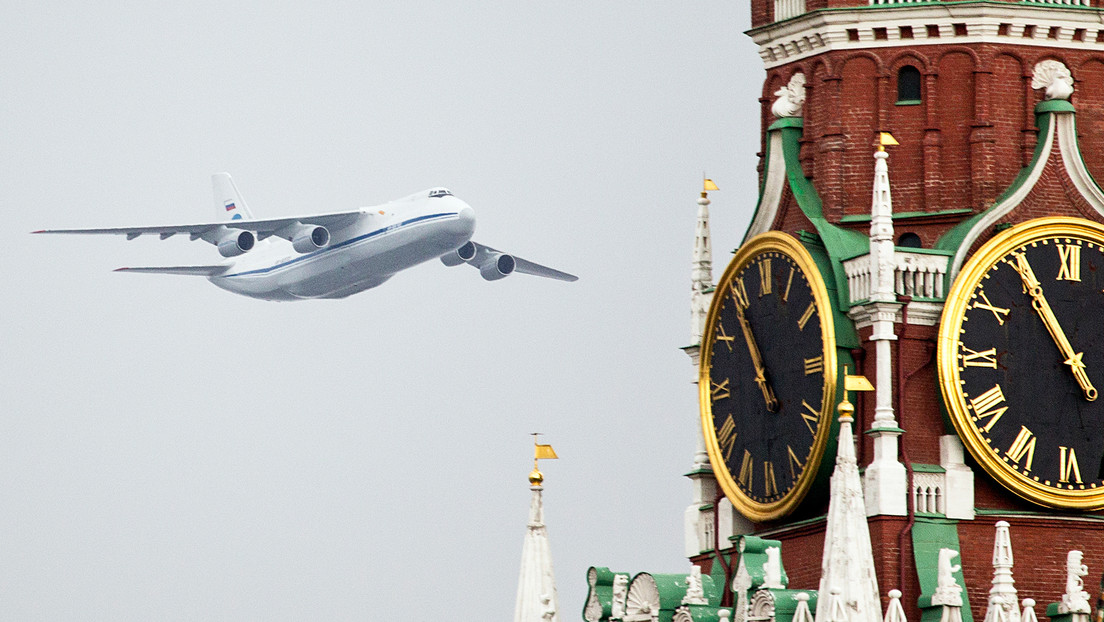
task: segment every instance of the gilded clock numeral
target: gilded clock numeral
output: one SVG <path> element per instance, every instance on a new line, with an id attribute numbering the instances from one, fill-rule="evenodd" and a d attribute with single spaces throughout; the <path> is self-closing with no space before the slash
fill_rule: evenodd
<path id="1" fill-rule="evenodd" d="M 763 258 L 758 264 L 760 276 L 760 298 L 764 295 L 768 295 L 772 293 L 771 273 L 771 258 Z"/>
<path id="2" fill-rule="evenodd" d="M 717 330 L 716 341 L 720 341 L 724 342 L 730 352 L 733 350 L 733 346 L 734 336 L 729 336 L 725 330 L 722 323 L 718 322 L 717 325 Z"/>
<path id="3" fill-rule="evenodd" d="M 753 460 L 749 450 L 745 449 L 741 465 L 738 476 L 738 481 L 746 490 L 750 490 L 753 477 Z"/>
<path id="4" fill-rule="evenodd" d="M 1069 483 L 1071 475 L 1073 474 L 1075 483 L 1082 484 L 1082 480 L 1074 448 L 1070 448 L 1059 446 L 1060 453 L 1059 458 L 1060 465 L 1059 472 L 1059 483 Z"/>
<path id="5" fill-rule="evenodd" d="M 744 309 L 748 308 L 749 304 L 747 293 L 742 277 L 733 279 L 731 291 L 734 301 L 739 308 Z"/>
<path id="6" fill-rule="evenodd" d="M 997 368 L 996 353 L 996 349 L 992 348 L 982 351 L 975 351 L 963 345 L 962 347 L 965 352 L 962 357 L 964 367 L 989 367 L 995 369 Z"/>
<path id="7" fill-rule="evenodd" d="M 796 480 L 798 474 L 804 469 L 804 463 L 798 457 L 793 450 L 791 446 L 787 445 L 788 463 L 792 480 Z"/>
<path id="8" fill-rule="evenodd" d="M 803 408 L 810 412 L 800 412 L 801 417 L 809 429 L 810 433 L 815 436 L 819 418 L 819 412 L 812 406 L 803 399 L 802 404 Z"/>
<path id="9" fill-rule="evenodd" d="M 813 315 L 815 311 L 815 306 L 814 302 L 810 302 L 808 306 L 799 320 L 798 323 L 799 330 L 803 331 L 805 326 L 809 321 Z"/>
<path id="10" fill-rule="evenodd" d="M 823 356 L 819 356 L 809 359 L 804 359 L 804 372 L 806 376 L 823 372 Z"/>
<path id="11" fill-rule="evenodd" d="M 986 418 L 990 419 L 982 429 L 988 433 L 997 422 L 1009 408 L 1006 406 L 996 407 L 1005 401 L 1000 385 L 998 384 L 993 387 L 970 401 L 975 414 L 975 420 L 979 421 Z"/>
<path id="12" fill-rule="evenodd" d="M 1026 456 L 1026 460 L 1023 465 L 1024 470 L 1030 471 L 1032 467 L 1033 457 L 1037 439 L 1031 431 L 1024 426 L 1021 426 L 1021 430 L 1005 454 L 1010 459 L 1015 463 L 1019 464 L 1021 460 Z"/>
<path id="13" fill-rule="evenodd" d="M 788 294 L 789 294 L 793 278 L 795 272 L 795 268 L 791 266 L 785 289 L 781 298 L 782 302 L 785 303 L 788 301 Z"/>
<path id="14" fill-rule="evenodd" d="M 725 457 L 726 463 L 729 458 L 738 434 L 735 429 L 735 424 L 731 414 L 729 414 L 718 431 L 717 437 L 719 446 L 725 453 Z"/>
<path id="15" fill-rule="evenodd" d="M 994 306 L 988 299 L 984 291 L 979 290 L 977 295 L 984 301 L 984 303 L 976 301 L 973 304 L 970 308 L 975 309 L 979 308 L 991 311 L 1000 325 L 1004 325 L 1004 318 L 1009 314 L 1010 310 L 1009 308 L 1002 308 Z"/>
<path id="16" fill-rule="evenodd" d="M 730 379 L 726 378 L 720 383 L 711 381 L 712 386 L 711 391 L 711 397 L 714 402 L 721 399 L 725 399 L 731 396 L 729 387 Z"/>
<path id="17" fill-rule="evenodd" d="M 1080 281 L 1080 246 L 1073 244 L 1056 244 L 1059 253 L 1060 263 L 1059 273 L 1055 280 Z"/>
<path id="18" fill-rule="evenodd" d="M 773 497 L 778 495 L 778 488 L 774 472 L 773 463 L 769 461 L 763 461 L 764 476 L 765 496 L 768 497 Z"/>

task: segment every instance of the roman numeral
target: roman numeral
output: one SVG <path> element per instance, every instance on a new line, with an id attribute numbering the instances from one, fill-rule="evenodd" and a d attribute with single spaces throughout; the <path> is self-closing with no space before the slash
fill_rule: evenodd
<path id="1" fill-rule="evenodd" d="M 1001 308 L 992 305 L 983 291 L 979 291 L 977 295 L 984 301 L 984 303 L 975 301 L 970 309 L 982 308 L 991 311 L 997 320 L 999 325 L 1003 325 L 1005 316 L 1010 312 L 1010 308 Z"/>
<path id="2" fill-rule="evenodd" d="M 801 417 L 809 429 L 810 433 L 815 436 L 816 432 L 816 428 L 819 424 L 820 413 L 805 401 L 803 399 L 802 405 L 808 412 L 800 412 Z"/>
<path id="3" fill-rule="evenodd" d="M 799 330 L 803 331 L 805 326 L 813 315 L 815 310 L 815 306 L 814 302 L 810 302 L 808 306 L 799 320 L 798 323 Z"/>
<path id="4" fill-rule="evenodd" d="M 974 417 L 977 422 L 984 418 L 990 418 L 986 425 L 982 428 L 985 432 L 989 432 L 995 424 L 1007 410 L 1007 406 L 997 408 L 997 405 L 1005 401 L 1000 385 L 999 384 L 970 401 L 975 414 Z"/>
<path id="5" fill-rule="evenodd" d="M 1059 462 L 1060 460 L 1059 479 L 1059 483 L 1069 483 L 1071 474 L 1075 477 L 1075 483 L 1079 484 L 1083 483 L 1081 477 L 1074 449 L 1060 446 L 1060 451 Z"/>
<path id="6" fill-rule="evenodd" d="M 749 305 L 746 289 L 742 277 L 733 280 L 732 285 L 732 296 L 737 306 L 741 309 L 746 309 Z"/>
<path id="7" fill-rule="evenodd" d="M 749 451 L 745 449 L 740 470 L 739 469 L 738 480 L 741 486 L 746 490 L 750 491 L 753 474 L 753 460 Z"/>
<path id="8" fill-rule="evenodd" d="M 730 455 L 736 439 L 738 435 L 735 429 L 734 421 L 730 413 L 722 425 L 717 434 L 718 443 L 720 448 L 725 451 L 725 461 L 727 461 Z"/>
<path id="9" fill-rule="evenodd" d="M 1060 266 L 1058 275 L 1055 280 L 1080 281 L 1080 246 L 1072 244 L 1056 244 L 1059 253 L 1060 261 Z"/>
<path id="10" fill-rule="evenodd" d="M 788 459 L 788 463 L 792 480 L 796 480 L 798 475 L 804 469 L 804 464 L 797 456 L 789 445 L 787 445 Z"/>
<path id="11" fill-rule="evenodd" d="M 789 294 L 793 278 L 795 272 L 795 268 L 791 266 L 784 293 L 781 298 L 784 304 L 788 301 L 788 294 Z"/>
<path id="12" fill-rule="evenodd" d="M 778 495 L 778 489 L 774 473 L 773 463 L 769 461 L 763 461 L 764 474 L 765 496 L 769 498 Z"/>
<path id="13" fill-rule="evenodd" d="M 963 367 L 989 367 L 995 369 L 997 368 L 996 353 L 995 347 L 984 351 L 975 351 L 963 345 L 964 354 L 963 355 Z"/>
<path id="14" fill-rule="evenodd" d="M 760 276 L 760 297 L 767 295 L 772 293 L 771 273 L 771 258 L 764 258 L 758 263 Z"/>
<path id="15" fill-rule="evenodd" d="M 730 397 L 729 383 L 730 379 L 726 378 L 720 383 L 710 381 L 712 385 L 711 392 L 713 402 Z"/>
<path id="16" fill-rule="evenodd" d="M 1024 426 L 1021 426 L 1021 430 L 1006 453 L 1007 457 L 1017 464 L 1026 456 L 1026 460 L 1023 466 L 1024 470 L 1030 470 L 1032 466 L 1033 456 L 1037 440 L 1031 431 Z"/>
<path id="17" fill-rule="evenodd" d="M 727 335 L 723 326 L 719 321 L 717 327 L 717 331 L 716 340 L 725 342 L 725 344 L 730 352 L 733 350 L 733 346 L 734 336 Z"/>
<path id="18" fill-rule="evenodd" d="M 818 356 L 810 359 L 804 359 L 804 372 L 806 376 L 818 373 L 823 372 L 823 356 Z"/>

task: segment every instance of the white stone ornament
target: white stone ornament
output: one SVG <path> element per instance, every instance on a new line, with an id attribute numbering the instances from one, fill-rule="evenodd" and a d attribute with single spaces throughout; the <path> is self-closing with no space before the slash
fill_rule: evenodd
<path id="1" fill-rule="evenodd" d="M 773 115 L 778 118 L 793 117 L 800 117 L 805 101 L 805 87 L 806 79 L 803 73 L 799 72 L 793 75 L 786 86 L 780 88 L 773 94 L 778 97 L 771 109 Z"/>
<path id="2" fill-rule="evenodd" d="M 890 599 L 884 619 L 884 622 L 907 622 L 906 616 L 900 601 L 902 594 L 900 590 L 894 589 L 889 591 L 888 595 Z"/>
<path id="3" fill-rule="evenodd" d="M 1090 595 L 1083 589 L 1083 578 L 1088 572 L 1087 566 L 1082 563 L 1083 555 L 1081 551 L 1073 550 L 1068 552 L 1066 568 L 1066 591 L 1058 608 L 1059 613 L 1066 613 L 1087 614 L 1091 612 L 1088 600 Z"/>
<path id="4" fill-rule="evenodd" d="M 551 604 L 551 600 L 550 596 L 546 594 L 541 594 L 542 614 L 542 620 L 549 622 L 554 619 L 556 612 L 555 607 Z"/>
<path id="5" fill-rule="evenodd" d="M 709 603 L 704 594 L 703 585 L 700 566 L 693 565 L 690 574 L 686 577 L 687 591 L 681 602 L 682 604 L 705 605 Z"/>
<path id="6" fill-rule="evenodd" d="M 614 577 L 612 594 L 611 611 L 611 619 L 622 619 L 625 614 L 625 606 L 627 595 L 628 576 L 619 574 Z"/>
<path id="7" fill-rule="evenodd" d="M 961 594 L 962 588 L 956 581 L 953 574 L 961 570 L 961 566 L 952 564 L 952 560 L 960 554 L 953 549 L 941 548 L 939 553 L 937 581 L 937 588 L 931 600 L 932 604 L 946 605 L 961 607 L 963 603 Z"/>
<path id="8" fill-rule="evenodd" d="M 784 589 L 782 582 L 780 551 L 780 547 L 768 547 L 765 551 L 768 560 L 763 565 L 764 575 L 764 580 L 760 589 Z"/>
<path id="9" fill-rule="evenodd" d="M 1009 522 L 999 520 L 996 524 L 996 531 L 992 563 L 994 568 L 992 584 L 989 594 L 989 601 L 984 622 L 1020 622 L 1020 611 L 1017 606 L 1017 591 L 1015 587 L 1012 570 L 1014 562 L 1009 530 Z"/>
<path id="10" fill-rule="evenodd" d="M 808 606 L 809 594 L 802 592 L 795 595 L 795 598 L 798 602 L 791 622 L 814 622 L 813 615 Z"/>
<path id="11" fill-rule="evenodd" d="M 1045 89 L 1044 100 L 1068 100 L 1072 94 L 1074 81 L 1070 71 L 1064 64 L 1056 60 L 1044 60 L 1035 65 L 1031 85 L 1033 89 Z"/>

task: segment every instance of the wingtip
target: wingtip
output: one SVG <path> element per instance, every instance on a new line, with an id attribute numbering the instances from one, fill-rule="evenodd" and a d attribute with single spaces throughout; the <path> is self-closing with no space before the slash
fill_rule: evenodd
<path id="1" fill-rule="evenodd" d="M 33 234 L 38 234 L 47 233 L 47 230 L 36 230 L 29 233 Z"/>

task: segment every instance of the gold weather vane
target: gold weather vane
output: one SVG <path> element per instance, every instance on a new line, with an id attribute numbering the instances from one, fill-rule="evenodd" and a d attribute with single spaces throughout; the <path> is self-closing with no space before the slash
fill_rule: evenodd
<path id="1" fill-rule="evenodd" d="M 885 146 L 896 146 L 900 143 L 888 132 L 879 132 L 878 151 L 885 151 Z"/>
<path id="2" fill-rule="evenodd" d="M 707 191 L 715 191 L 719 190 L 715 183 L 709 178 L 705 177 L 705 173 L 703 171 L 703 190 L 701 194 L 702 198 L 707 198 Z"/>
<path id="3" fill-rule="evenodd" d="M 558 457 L 550 444 L 539 444 L 537 441 L 541 433 L 532 433 L 534 440 L 534 467 L 528 478 L 532 486 L 539 486 L 543 481 L 543 476 L 538 467 L 538 459 L 558 459 Z"/>

